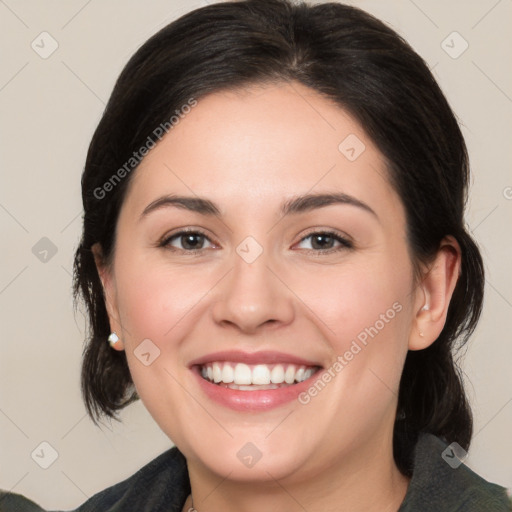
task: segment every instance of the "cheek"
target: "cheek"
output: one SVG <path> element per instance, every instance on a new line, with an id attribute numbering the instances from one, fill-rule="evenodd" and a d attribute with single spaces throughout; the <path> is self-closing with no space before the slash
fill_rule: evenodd
<path id="1" fill-rule="evenodd" d="M 202 274 L 178 268 L 171 269 L 163 263 L 149 262 L 135 255 L 122 259 L 116 267 L 117 302 L 120 319 L 123 330 L 127 360 L 132 378 L 138 393 L 147 409 L 164 430 L 169 434 L 169 425 L 176 425 L 176 417 L 173 413 L 183 403 L 183 390 L 179 383 L 183 381 L 183 370 L 181 345 L 193 329 L 193 325 L 203 307 L 202 299 L 208 290 L 209 284 Z M 165 393 L 155 393 L 155 389 L 165 390 Z"/>
<path id="2" fill-rule="evenodd" d="M 304 301 L 321 319 L 315 323 L 322 328 L 323 336 L 329 341 L 332 357 L 333 391 L 340 396 L 340 403 L 352 404 L 357 414 L 365 414 L 361 409 L 361 403 L 374 405 L 366 410 L 368 414 L 384 414 L 385 409 L 396 396 L 407 348 L 411 312 L 409 308 L 412 273 L 403 270 L 411 267 L 408 254 L 395 252 L 395 258 L 373 258 L 340 268 L 336 273 L 332 269 L 325 269 L 308 278 L 311 284 L 309 295 L 304 295 Z M 303 287 L 302 292 L 306 294 L 307 287 Z"/>
<path id="3" fill-rule="evenodd" d="M 350 341 L 359 337 L 363 342 L 369 331 L 374 333 L 375 328 L 381 333 L 401 330 L 403 323 L 407 316 L 404 312 L 410 299 L 411 279 L 403 270 L 409 263 L 408 258 L 399 258 L 391 260 L 372 258 L 336 268 L 320 268 L 314 272 L 305 272 L 296 276 L 295 288 L 298 296 L 304 298 L 304 302 L 318 317 L 317 325 L 323 325 L 325 334 L 332 342 L 332 347 L 339 352 L 345 350 Z"/>
<path id="4" fill-rule="evenodd" d="M 161 264 L 125 260 L 119 268 L 118 277 L 118 306 L 122 324 L 126 330 L 132 345 L 148 337 L 163 350 L 169 345 L 168 340 L 174 338 L 187 324 L 188 316 L 200 303 L 210 285 L 204 273 L 178 267 L 171 268 Z"/>

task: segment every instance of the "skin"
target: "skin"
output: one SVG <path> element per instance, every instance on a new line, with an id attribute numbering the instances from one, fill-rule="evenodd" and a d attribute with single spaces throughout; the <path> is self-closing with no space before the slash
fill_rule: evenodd
<path id="1" fill-rule="evenodd" d="M 119 215 L 113 265 L 104 265 L 99 245 L 93 248 L 106 295 L 111 327 L 120 337 L 115 350 L 125 350 L 132 377 L 142 401 L 157 423 L 187 457 L 195 508 L 200 512 L 307 511 L 397 511 L 405 495 L 409 481 L 396 468 L 392 454 L 392 436 L 400 377 L 407 351 L 423 349 L 434 341 L 442 330 L 460 266 L 460 250 L 453 238 L 444 239 L 437 256 L 419 281 L 415 278 L 407 242 L 405 214 L 401 200 L 389 182 L 384 159 L 359 124 L 343 110 L 314 91 L 296 83 L 249 87 L 207 95 L 147 156 L 136 171 Z M 191 360 L 218 350 L 278 350 L 311 360 L 328 369 L 364 329 L 373 325 L 397 302 L 402 308 L 320 393 L 304 405 L 295 400 L 266 412 L 237 412 L 207 399 L 188 367 Z M 281 203 L 303 193 L 347 193 L 368 205 L 375 214 L 353 205 L 335 204 L 296 214 L 280 215 Z M 167 193 L 207 198 L 217 204 L 222 216 L 217 218 L 169 205 L 140 217 L 149 204 Z M 158 242 L 184 228 L 201 229 L 208 238 L 193 239 L 200 250 L 193 255 L 185 251 L 182 238 L 177 237 L 164 248 Z M 159 348 L 160 356 L 149 366 L 142 365 L 133 350 L 146 338 Z M 331 229 L 354 243 L 351 249 L 329 238 L 324 253 L 309 235 Z M 237 246 L 250 235 L 264 250 L 250 265 L 236 251 Z M 365 144 L 365 150 L 352 162 L 337 147 L 351 133 Z M 235 455 L 249 441 L 262 453 L 261 459 L 249 469 Z M 189 497 L 183 511 L 192 506 Z"/>

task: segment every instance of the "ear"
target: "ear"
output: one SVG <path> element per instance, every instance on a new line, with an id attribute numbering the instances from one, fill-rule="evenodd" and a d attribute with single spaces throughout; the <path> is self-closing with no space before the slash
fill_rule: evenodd
<path id="1" fill-rule="evenodd" d="M 459 244 L 452 235 L 443 239 L 434 260 L 427 270 L 417 290 L 415 305 L 416 316 L 413 320 L 409 340 L 409 350 L 420 350 L 428 347 L 438 338 L 445 324 L 449 305 L 459 276 L 461 264 L 461 252 Z"/>
<path id="2" fill-rule="evenodd" d="M 101 246 L 99 243 L 95 243 L 91 248 L 94 257 L 95 263 L 103 288 L 105 304 L 109 320 L 111 332 L 116 332 L 120 340 L 111 348 L 120 351 L 124 350 L 124 344 L 122 340 L 122 329 L 119 320 L 119 316 L 117 306 L 117 295 L 114 280 L 112 276 L 111 268 L 106 264 Z M 104 343 L 108 343 L 106 339 Z"/>

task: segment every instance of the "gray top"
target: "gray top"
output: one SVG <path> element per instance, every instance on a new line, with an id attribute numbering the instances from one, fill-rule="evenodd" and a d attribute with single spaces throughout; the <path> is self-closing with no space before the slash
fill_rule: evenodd
<path id="1" fill-rule="evenodd" d="M 503 487 L 487 482 L 454 458 L 454 454 L 441 439 L 429 434 L 423 434 L 416 445 L 413 475 L 405 499 L 397 512 L 512 512 L 512 506 Z M 180 512 L 190 491 L 190 485 L 185 457 L 174 447 L 160 455 L 127 479 L 95 495 L 72 512 Z M 48 512 L 21 495 L 0 491 L 0 512 Z"/>

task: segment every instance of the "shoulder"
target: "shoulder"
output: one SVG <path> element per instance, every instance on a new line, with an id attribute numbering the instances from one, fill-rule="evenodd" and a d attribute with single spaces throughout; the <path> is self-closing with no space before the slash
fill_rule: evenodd
<path id="1" fill-rule="evenodd" d="M 47 512 L 32 501 L 20 495 L 0 490 L 0 512 Z"/>
<path id="2" fill-rule="evenodd" d="M 512 510 L 512 506 L 504 488 L 500 486 L 487 481 L 472 471 L 458 459 L 452 447 L 437 437 L 430 434 L 422 434 L 419 439 L 415 450 L 413 475 L 404 501 L 398 512 L 410 512 L 419 510 L 445 512 L 508 512 Z"/>
<path id="3" fill-rule="evenodd" d="M 100 510 L 104 512 L 130 512 L 134 510 L 141 511 L 180 511 L 190 491 L 190 487 L 185 457 L 174 446 L 151 461 L 129 478 L 102 491 L 93 496 L 75 510 L 74 512 L 96 512 Z M 0 491 L 0 512 L 47 512 L 29 499 L 17 494 Z"/>

